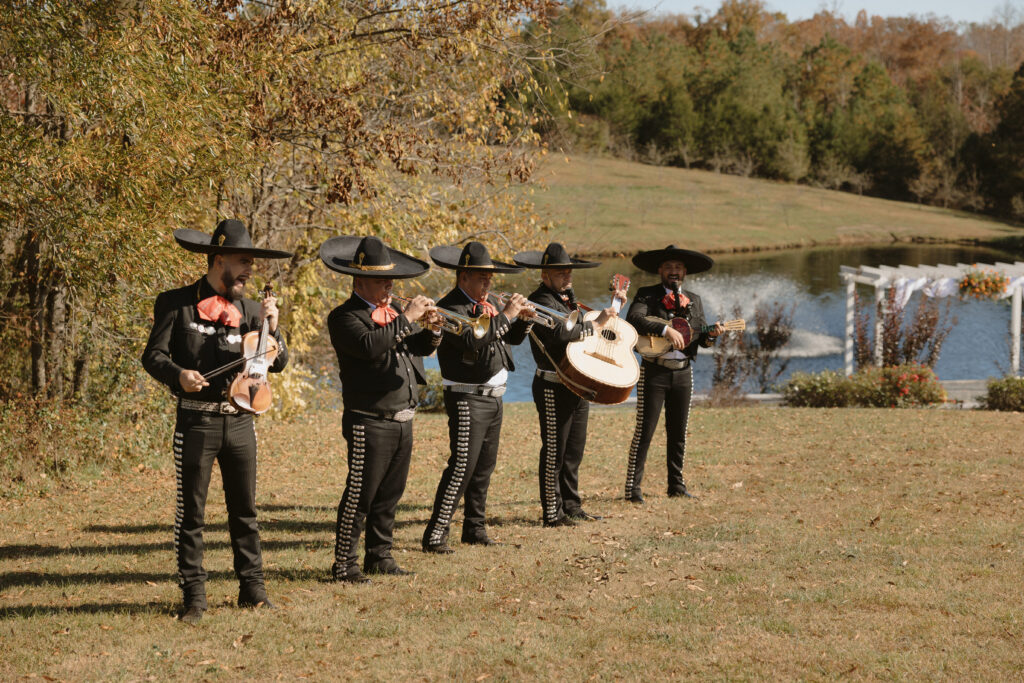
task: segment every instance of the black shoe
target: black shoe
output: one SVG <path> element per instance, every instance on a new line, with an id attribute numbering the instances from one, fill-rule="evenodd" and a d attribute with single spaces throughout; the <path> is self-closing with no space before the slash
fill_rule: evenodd
<path id="1" fill-rule="evenodd" d="M 588 513 L 582 509 L 578 509 L 567 514 L 569 519 L 576 522 L 583 521 L 596 521 L 602 519 L 602 516 L 594 515 Z"/>
<path id="2" fill-rule="evenodd" d="M 627 497 L 628 501 L 633 503 L 642 504 L 645 502 L 641 492 L 639 489 L 634 489 L 631 495 Z"/>
<path id="3" fill-rule="evenodd" d="M 485 534 L 481 536 L 463 538 L 461 542 L 468 545 L 495 546 L 502 544 L 492 539 Z"/>
<path id="4" fill-rule="evenodd" d="M 576 526 L 571 516 L 565 516 L 563 515 L 557 519 L 553 522 L 549 522 L 545 519 L 542 526 L 546 527 L 569 527 Z"/>
<path id="5" fill-rule="evenodd" d="M 398 566 L 393 558 L 386 558 L 374 564 L 364 566 L 364 573 L 369 574 L 389 575 L 398 576 L 409 576 L 415 573 L 411 571 L 405 570 Z"/>
<path id="6" fill-rule="evenodd" d="M 178 619 L 182 622 L 191 625 L 197 625 L 201 620 L 206 609 L 200 606 L 192 605 L 194 606 L 183 607 Z"/>
<path id="7" fill-rule="evenodd" d="M 237 604 L 240 608 L 257 608 L 273 610 L 278 608 L 274 604 L 270 602 L 266 592 L 262 585 L 255 587 L 241 589 L 238 597 Z"/>
<path id="8" fill-rule="evenodd" d="M 444 541 L 437 544 L 430 544 L 426 543 L 422 544 L 423 551 L 429 553 L 446 555 L 449 554 L 454 554 L 455 551 Z"/>
<path id="9" fill-rule="evenodd" d="M 697 497 L 690 493 L 685 489 L 678 489 L 674 490 L 670 490 L 667 495 L 671 498 L 686 497 L 684 498 L 696 499 Z"/>
<path id="10" fill-rule="evenodd" d="M 344 583 L 361 584 L 371 583 L 371 579 L 366 576 L 356 567 L 352 567 L 342 573 L 335 573 L 332 578 L 334 582 Z"/>

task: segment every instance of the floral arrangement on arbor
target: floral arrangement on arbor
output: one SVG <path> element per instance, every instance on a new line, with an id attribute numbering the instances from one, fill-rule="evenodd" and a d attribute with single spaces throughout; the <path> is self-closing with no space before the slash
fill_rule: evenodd
<path id="1" fill-rule="evenodd" d="M 995 271 L 971 270 L 966 272 L 959 282 L 959 292 L 961 297 L 971 297 L 977 299 L 998 299 L 1006 290 L 1009 281 L 1008 277 Z"/>

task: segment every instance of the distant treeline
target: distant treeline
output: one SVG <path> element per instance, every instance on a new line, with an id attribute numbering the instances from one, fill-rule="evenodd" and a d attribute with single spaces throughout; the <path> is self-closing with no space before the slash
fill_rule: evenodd
<path id="1" fill-rule="evenodd" d="M 538 49 L 555 48 L 559 57 L 555 65 L 537 61 L 538 78 L 547 86 L 542 96 L 532 99 L 543 134 L 552 146 L 613 154 L 650 163 L 708 169 L 731 174 L 772 178 L 986 213 L 1017 220 L 1024 219 L 1024 23 L 1009 3 L 988 24 L 958 24 L 934 17 L 884 18 L 860 13 L 853 24 L 825 11 L 806 21 L 788 22 L 784 15 L 769 13 L 758 0 L 726 0 L 714 15 L 633 17 L 607 10 L 602 0 L 566 1 L 563 10 L 545 29 L 532 25 L 529 38 Z"/>

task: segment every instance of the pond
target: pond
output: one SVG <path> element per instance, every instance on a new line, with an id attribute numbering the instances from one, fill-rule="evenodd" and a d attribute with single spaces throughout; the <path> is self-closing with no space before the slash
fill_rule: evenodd
<path id="1" fill-rule="evenodd" d="M 686 287 L 701 296 L 709 320 L 733 318 L 733 310 L 738 307 L 743 318 L 752 319 L 757 302 L 778 303 L 794 306 L 794 335 L 781 355 L 788 365 L 780 380 L 795 372 L 814 372 L 826 369 L 842 370 L 845 317 L 845 291 L 839 277 L 839 265 L 927 265 L 1005 261 L 1013 262 L 1021 256 L 986 248 L 922 245 L 896 245 L 870 248 L 827 248 L 719 256 L 712 271 L 687 278 Z M 941 309 L 948 304 L 951 321 L 955 320 L 935 369 L 941 379 L 982 379 L 1007 373 L 1009 366 L 1009 301 L 961 301 L 952 297 L 940 300 Z M 623 273 L 632 279 L 632 289 L 657 282 L 657 277 L 637 270 L 627 258 L 605 259 L 599 268 L 576 271 L 573 285 L 579 299 L 596 308 L 608 303 L 608 282 L 612 274 Z M 513 350 L 517 370 L 511 376 L 505 401 L 531 401 L 531 383 L 535 367 L 527 342 Z M 530 293 L 539 279 L 536 270 L 496 279 L 495 289 Z M 702 353 L 694 366 L 695 391 L 703 393 L 710 389 L 713 366 L 710 350 Z M 428 293 L 438 295 L 451 286 L 451 273 L 433 269 L 426 284 Z M 873 288 L 857 286 L 860 297 L 873 298 Z M 908 307 L 908 313 L 916 306 L 921 294 L 915 294 Z M 437 368 L 436 358 L 428 358 L 426 366 Z"/>

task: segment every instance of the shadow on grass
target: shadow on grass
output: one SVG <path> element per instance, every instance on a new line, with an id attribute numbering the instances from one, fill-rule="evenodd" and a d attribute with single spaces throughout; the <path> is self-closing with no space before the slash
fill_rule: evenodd
<path id="1" fill-rule="evenodd" d="M 13 545 L 0 547 L 0 559 L 24 559 L 36 557 L 51 557 L 67 555 L 147 554 L 157 552 L 173 552 L 173 542 L 169 540 L 164 542 L 83 546 L 81 545 L 64 547 L 43 545 Z M 334 542 L 330 536 L 289 540 L 261 539 L 261 547 L 266 550 L 277 550 L 314 545 L 323 545 L 326 539 Z M 230 541 L 213 540 L 204 542 L 204 548 L 217 551 L 231 548 Z M 334 523 L 328 527 L 333 535 Z M 0 575 L 0 585 L 3 585 L 3 575 Z"/>
<path id="2" fill-rule="evenodd" d="M 6 589 L 22 586 L 60 586 L 83 585 L 124 584 L 163 584 L 172 585 L 175 581 L 173 571 L 163 572 L 74 572 L 70 573 L 58 572 L 36 572 L 27 571 L 0 574 L 0 586 Z M 279 581 L 310 581 L 319 579 L 326 570 L 310 568 L 283 568 L 277 569 L 265 568 L 266 581 L 269 585 Z M 234 571 L 223 570 L 208 571 L 208 582 L 219 580 L 236 580 Z"/>
<path id="3" fill-rule="evenodd" d="M 0 608 L 0 621 L 21 618 L 75 614 L 124 614 L 135 615 L 142 614 L 161 615 L 171 617 L 176 616 L 178 610 L 177 606 L 164 602 L 150 602 L 148 603 L 90 603 L 72 606 L 61 607 L 50 605 L 29 605 Z"/>
<path id="4" fill-rule="evenodd" d="M 333 532 L 336 509 L 332 508 L 324 508 L 330 514 L 319 520 L 282 520 L 259 518 L 259 524 L 261 531 L 329 531 Z M 147 524 L 143 525 L 89 525 L 83 528 L 83 532 L 94 533 L 120 533 L 125 534 L 172 533 L 173 527 L 168 524 Z M 205 525 L 205 532 L 228 532 L 227 522 Z M 0 558 L 4 557 L 5 548 L 10 546 L 0 546 Z"/>

